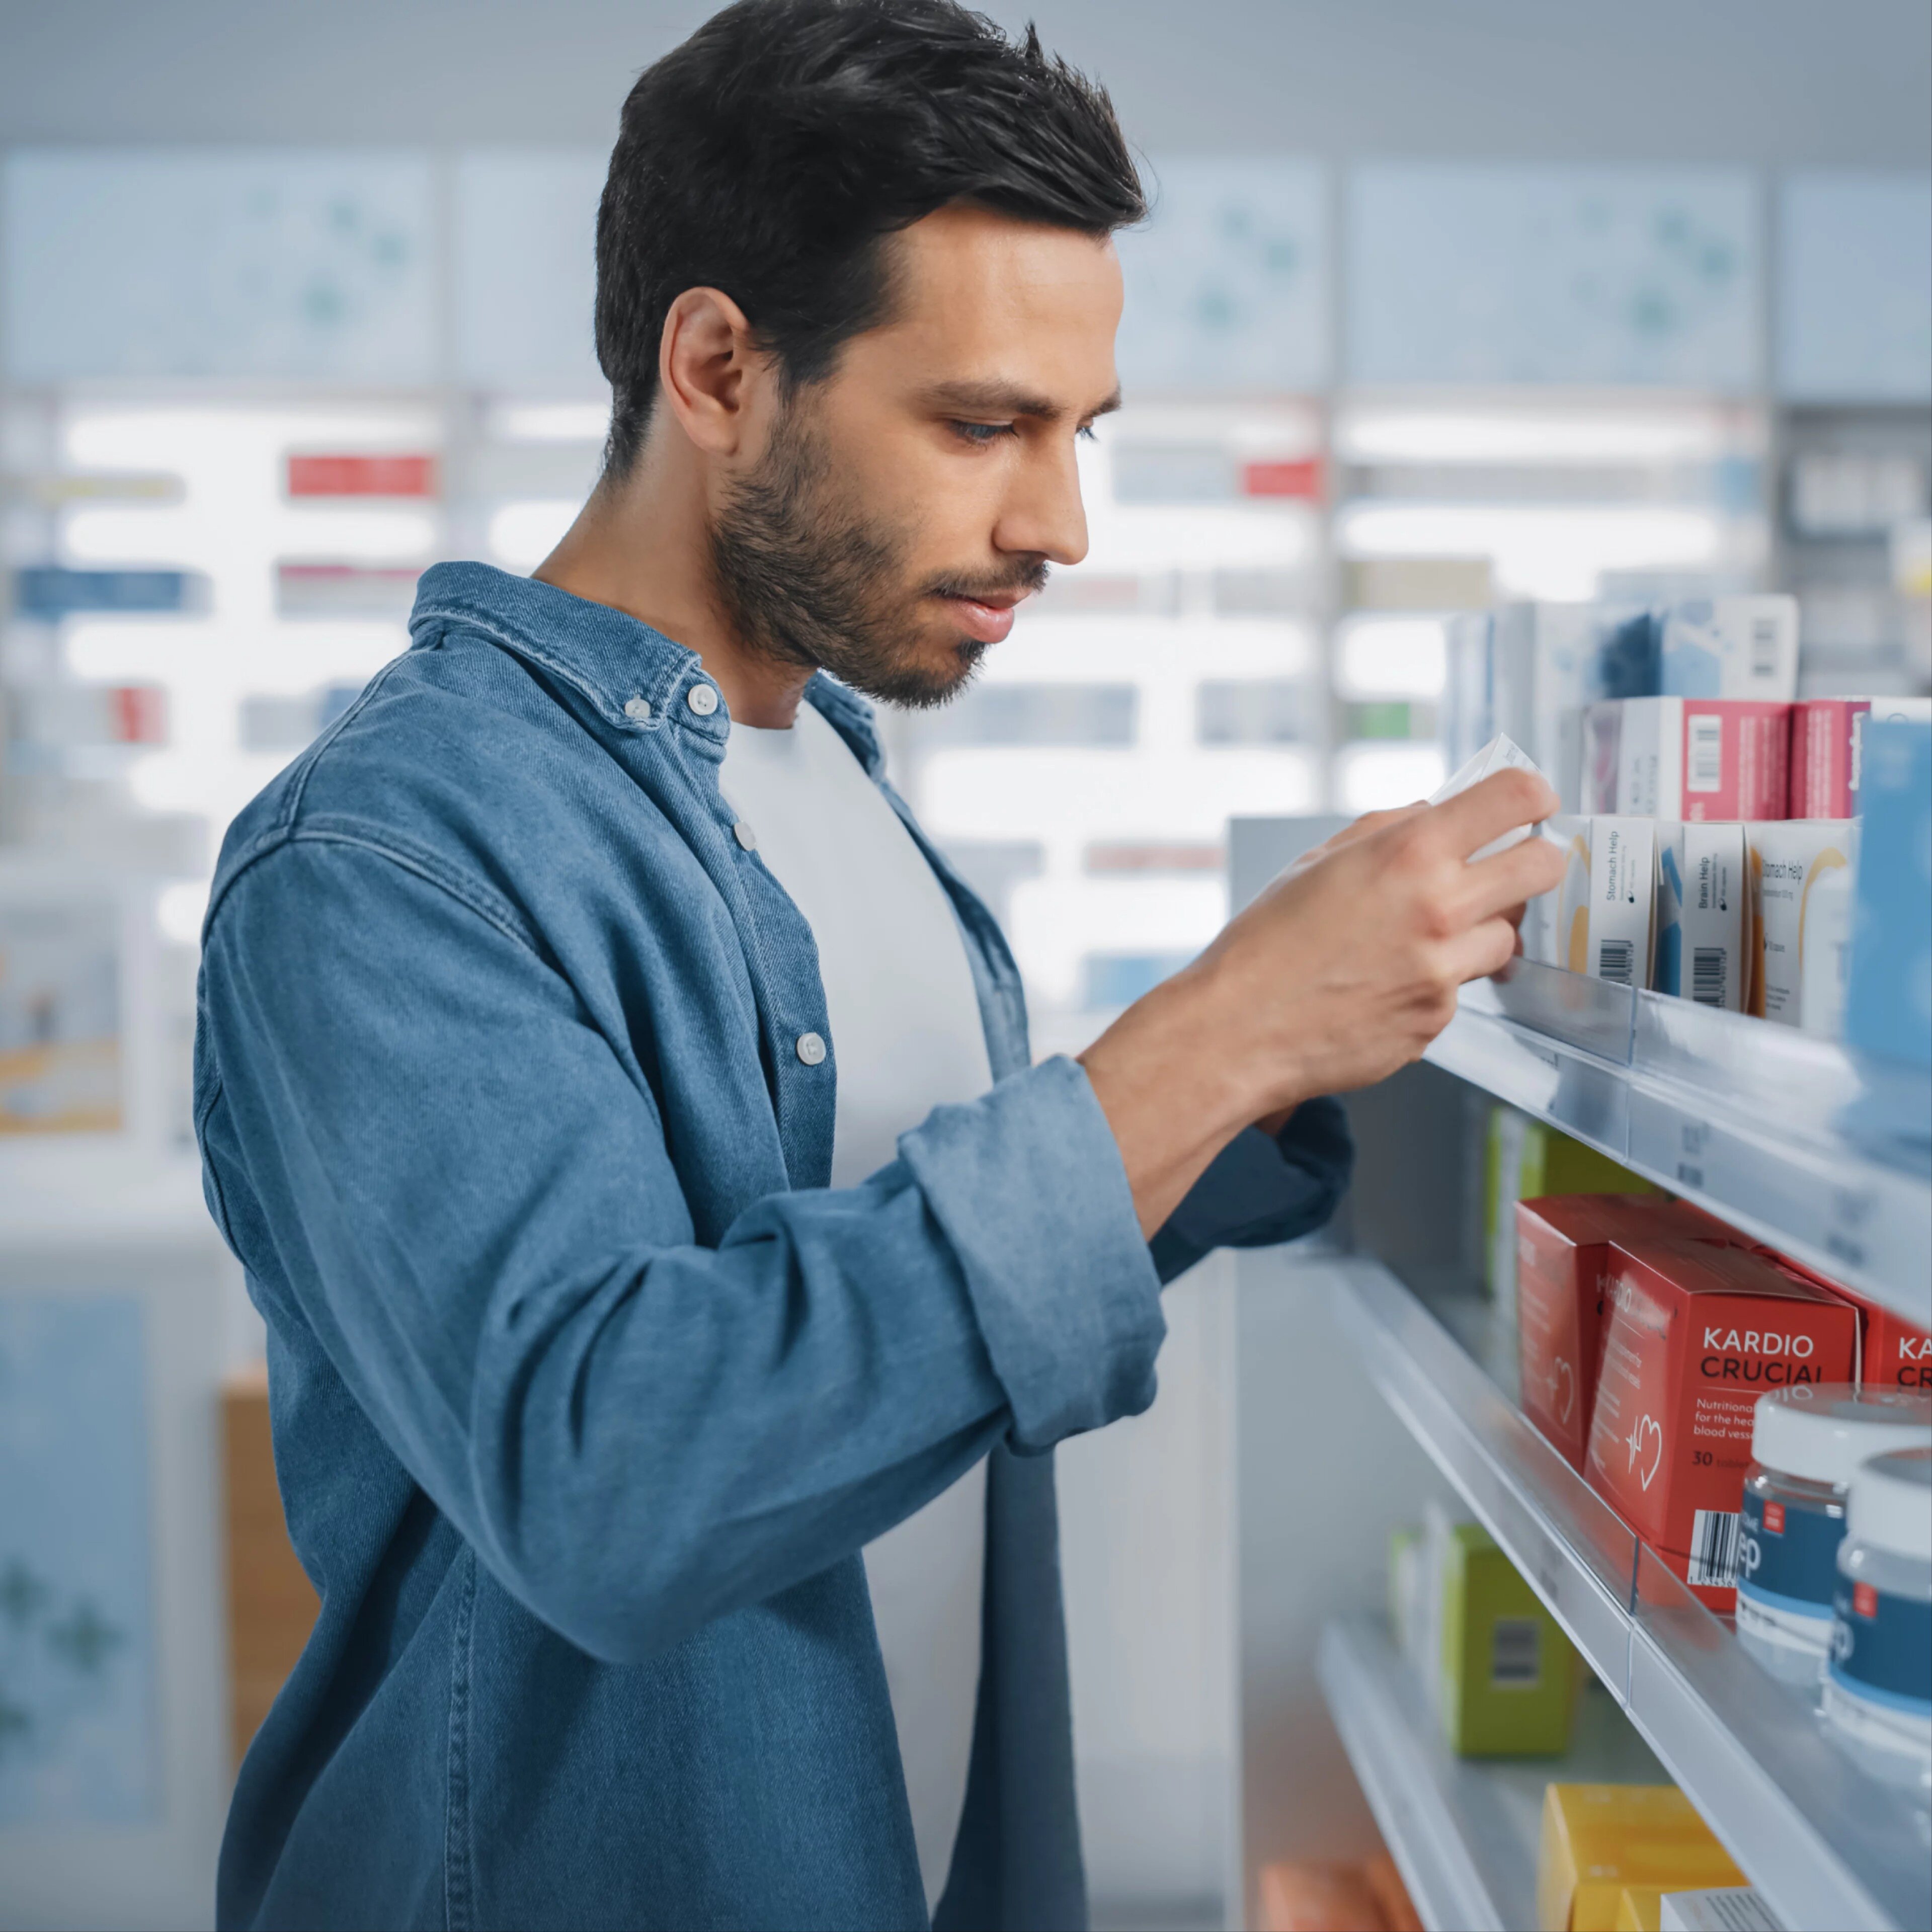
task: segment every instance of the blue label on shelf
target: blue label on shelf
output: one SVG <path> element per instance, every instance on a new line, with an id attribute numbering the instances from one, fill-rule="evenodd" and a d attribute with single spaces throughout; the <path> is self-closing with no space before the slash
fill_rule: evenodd
<path id="1" fill-rule="evenodd" d="M 1811 1609 L 1821 1618 L 1829 1614 L 1838 1581 L 1835 1558 L 1845 1531 L 1844 1516 L 1785 1503 L 1771 1502 L 1768 1526 L 1766 1499 L 1747 1491 L 1742 1501 L 1738 1588 L 1744 1594 L 1783 1600 L 1794 1609 Z"/>
<path id="2" fill-rule="evenodd" d="M 82 613 L 176 613 L 186 602 L 188 574 L 178 570 L 75 570 L 53 566 L 22 568 L 16 573 L 15 602 L 19 615 L 50 620 Z"/>
<path id="3" fill-rule="evenodd" d="M 1835 1587 L 1829 1672 L 1832 1677 L 1863 1696 L 1893 1709 L 1920 1716 L 1932 1716 L 1932 1603 L 1895 1596 L 1840 1576 Z"/>

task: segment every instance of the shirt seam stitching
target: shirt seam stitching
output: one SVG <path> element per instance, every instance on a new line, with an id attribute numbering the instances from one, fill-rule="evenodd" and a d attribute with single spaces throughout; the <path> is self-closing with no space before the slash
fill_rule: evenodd
<path id="1" fill-rule="evenodd" d="M 432 885 L 532 956 L 542 960 L 542 952 L 510 909 L 479 885 L 446 866 L 431 854 L 358 832 L 311 821 L 298 826 L 284 826 L 248 855 L 222 884 L 208 914 L 206 930 L 210 932 L 224 903 L 247 872 L 276 852 L 303 842 L 338 845 L 368 852 Z"/>
<path id="2" fill-rule="evenodd" d="M 338 736 L 374 697 L 405 660 L 406 654 L 394 659 L 376 672 L 340 716 L 327 726 L 298 760 L 281 812 L 277 815 L 278 824 L 292 827 L 299 812 L 308 785 L 322 757 L 332 746 Z"/>

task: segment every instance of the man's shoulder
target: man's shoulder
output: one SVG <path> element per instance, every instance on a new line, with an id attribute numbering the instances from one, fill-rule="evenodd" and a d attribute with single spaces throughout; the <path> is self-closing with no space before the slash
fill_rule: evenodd
<path id="1" fill-rule="evenodd" d="M 212 897 L 218 904 L 236 879 L 275 852 L 294 844 L 342 846 L 487 882 L 493 896 L 515 897 L 519 879 L 595 865 L 620 820 L 627 843 L 681 842 L 656 803 L 524 662 L 484 638 L 452 628 L 428 648 L 418 644 L 378 672 L 345 712 L 242 810 L 224 839 Z"/>

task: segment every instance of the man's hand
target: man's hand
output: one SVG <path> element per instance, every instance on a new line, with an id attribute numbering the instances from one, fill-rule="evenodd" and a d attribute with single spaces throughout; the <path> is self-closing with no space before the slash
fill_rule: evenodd
<path id="1" fill-rule="evenodd" d="M 1538 838 L 1472 865 L 1468 856 L 1512 828 L 1542 820 L 1558 808 L 1552 789 L 1534 773 L 1510 770 L 1439 805 L 1367 815 L 1288 869 L 1192 963 L 1130 1008 L 1081 1058 L 1118 1142 L 1145 1231 L 1158 1228 L 1221 1147 L 1249 1122 L 1278 1123 L 1306 1098 L 1372 1084 L 1418 1057 L 1453 1015 L 1460 984 L 1499 970 L 1517 950 L 1519 908 L 1560 881 L 1562 855 Z"/>

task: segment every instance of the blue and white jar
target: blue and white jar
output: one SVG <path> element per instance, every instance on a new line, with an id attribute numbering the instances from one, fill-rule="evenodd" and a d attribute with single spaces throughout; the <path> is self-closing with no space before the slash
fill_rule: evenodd
<path id="1" fill-rule="evenodd" d="M 1846 1490 L 1858 1466 L 1875 1455 L 1900 1448 L 1932 1445 L 1932 1396 L 1915 1391 L 1876 1390 L 1862 1395 L 1850 1385 L 1798 1385 L 1761 1396 L 1754 1411 L 1752 1463 L 1747 1475 L 1742 1501 L 1736 1624 L 1740 1642 L 1760 1664 L 1782 1680 L 1815 1689 L 1824 1672 L 1831 1638 L 1839 1549 L 1845 1533 Z"/>
<path id="2" fill-rule="evenodd" d="M 1883 1454 L 1862 1465 L 1854 1475 L 1847 1500 L 1848 1532 L 1839 1552 L 1831 1653 L 1822 1698 L 1825 1716 L 1844 1744 L 1881 1778 L 1925 1790 L 1932 1784 L 1932 1448 Z"/>

